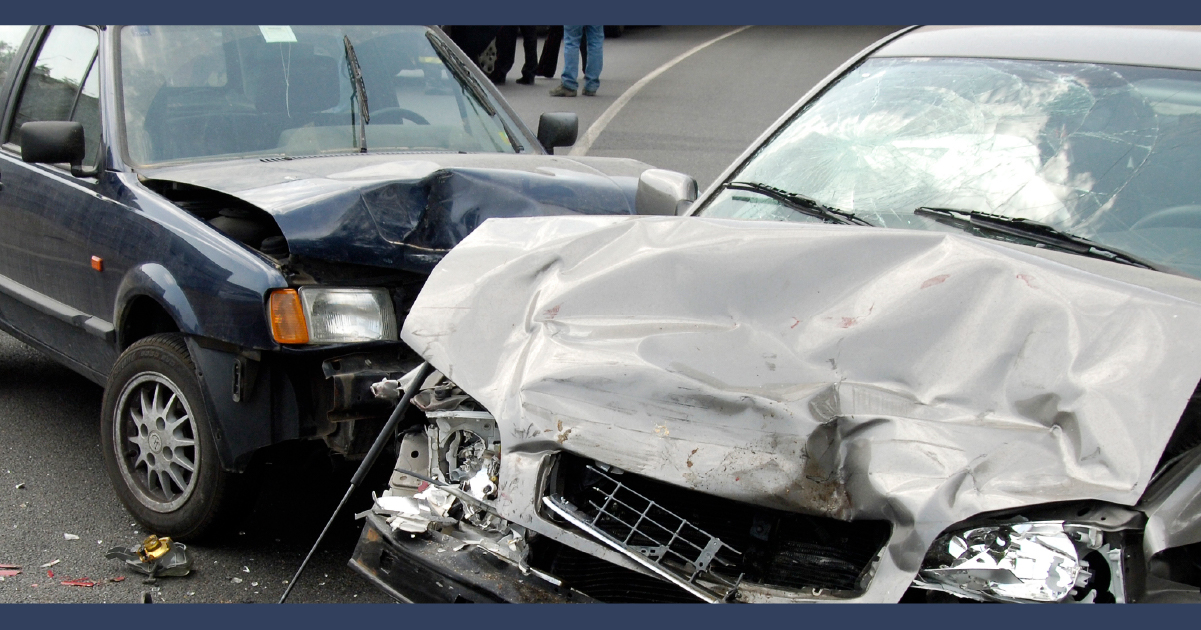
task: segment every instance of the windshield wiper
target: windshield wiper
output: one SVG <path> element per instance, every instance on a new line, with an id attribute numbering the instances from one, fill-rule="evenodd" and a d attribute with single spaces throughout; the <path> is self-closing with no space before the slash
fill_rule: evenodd
<path id="1" fill-rule="evenodd" d="M 754 192 L 773 199 L 790 208 L 802 214 L 838 224 L 849 225 L 858 225 L 875 227 L 874 224 L 849 212 L 829 207 L 805 196 L 764 184 L 749 182 L 732 182 L 724 186 L 728 189 L 739 190 Z"/>
<path id="2" fill-rule="evenodd" d="M 1156 265 L 1121 251 L 1057 229 L 1046 224 L 1022 218 L 1010 217 L 982 212 L 940 208 L 921 207 L 914 210 L 915 215 L 927 217 L 935 221 L 987 237 L 989 233 L 1015 237 L 1072 253 L 1159 271 L 1164 271 Z"/>
<path id="3" fill-rule="evenodd" d="M 508 140 L 517 152 L 523 152 L 525 147 L 505 122 L 504 118 L 498 115 L 497 111 L 490 102 L 486 91 L 476 80 L 468 66 L 457 56 L 435 35 L 431 32 L 427 32 L 426 37 L 446 66 L 461 82 L 466 84 L 488 115 L 496 119 L 504 130 Z"/>
<path id="4" fill-rule="evenodd" d="M 366 90 L 361 68 L 357 59 L 354 48 L 348 35 L 344 35 L 344 46 L 354 91 L 352 98 L 357 97 L 360 117 L 359 125 L 359 149 L 361 153 L 367 153 L 366 126 L 369 122 L 369 108 Z M 354 125 L 354 111 L 352 107 L 352 125 Z"/>

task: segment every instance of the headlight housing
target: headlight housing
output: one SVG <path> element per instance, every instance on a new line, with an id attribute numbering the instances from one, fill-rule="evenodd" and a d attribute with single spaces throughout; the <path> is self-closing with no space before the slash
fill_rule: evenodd
<path id="1" fill-rule="evenodd" d="M 1104 546 L 1103 532 L 1091 526 L 1070 524 L 1060 521 L 1032 521 L 1004 525 L 980 527 L 952 532 L 940 536 L 932 546 L 914 585 L 919 587 L 945 591 L 978 600 L 1018 602 L 1058 602 L 1067 600 L 1076 588 L 1085 586 L 1093 576 L 1083 556 Z"/>
<path id="2" fill-rule="evenodd" d="M 394 307 L 387 289 L 315 287 L 306 286 L 296 290 L 288 289 L 276 291 L 270 295 L 269 308 L 273 334 L 279 343 L 346 343 L 397 339 L 397 325 Z"/>

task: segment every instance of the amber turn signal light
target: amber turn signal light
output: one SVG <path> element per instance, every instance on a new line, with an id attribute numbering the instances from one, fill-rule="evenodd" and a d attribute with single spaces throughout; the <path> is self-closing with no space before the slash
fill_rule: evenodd
<path id="1" fill-rule="evenodd" d="M 269 297 L 269 315 L 274 339 L 278 342 L 284 344 L 301 344 L 308 343 L 309 339 L 308 329 L 299 295 L 295 289 L 285 289 L 272 292 Z"/>

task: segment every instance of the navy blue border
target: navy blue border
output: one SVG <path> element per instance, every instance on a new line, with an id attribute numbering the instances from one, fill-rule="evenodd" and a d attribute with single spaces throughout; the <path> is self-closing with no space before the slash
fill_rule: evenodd
<path id="1" fill-rule="evenodd" d="M 51 2 L 7 0 L 0 12 L 0 21 L 7 23 L 77 22 L 82 23 L 377 23 L 502 24 L 554 22 L 628 24 L 906 24 L 910 23 L 1101 24 L 1164 24 L 1201 23 L 1201 3 L 1176 0 L 1012 0 L 985 2 L 962 0 L 859 0 L 847 2 L 792 0 L 573 0 L 200 0 L 55 0 Z"/>
<path id="2" fill-rule="evenodd" d="M 968 630 L 1017 630 L 1072 627 L 1109 628 L 1196 626 L 1197 606 L 1180 605 L 1080 606 L 960 605 L 846 605 L 812 606 L 766 605 L 761 606 L 653 605 L 583 606 L 575 605 L 473 606 L 443 605 L 248 605 L 158 604 L 171 608 L 149 610 L 135 605 L 58 605 L 0 604 L 0 617 L 7 628 L 130 628 L 149 623 L 169 630 L 256 629 L 383 630 L 387 629 L 460 630 L 483 628 L 490 630 L 631 630 L 638 629 L 673 630 L 793 630 L 867 628 L 882 630 L 961 628 Z"/>

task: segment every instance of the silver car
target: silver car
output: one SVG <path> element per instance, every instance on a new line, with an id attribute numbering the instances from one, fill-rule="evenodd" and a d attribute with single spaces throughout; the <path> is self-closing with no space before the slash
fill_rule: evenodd
<path id="1" fill-rule="evenodd" d="M 1201 565 L 1201 182 L 1201 30 L 1191 28 L 1039 27 L 912 28 L 879 42 L 848 62 L 793 107 L 697 199 L 691 179 L 668 173 L 640 181 L 639 198 L 670 216 L 501 219 L 483 223 L 436 267 L 404 324 L 401 337 L 439 372 L 377 384 L 379 396 L 415 391 L 391 483 L 371 508 L 351 565 L 400 599 L 413 601 L 1066 602 L 1199 601 Z"/>

